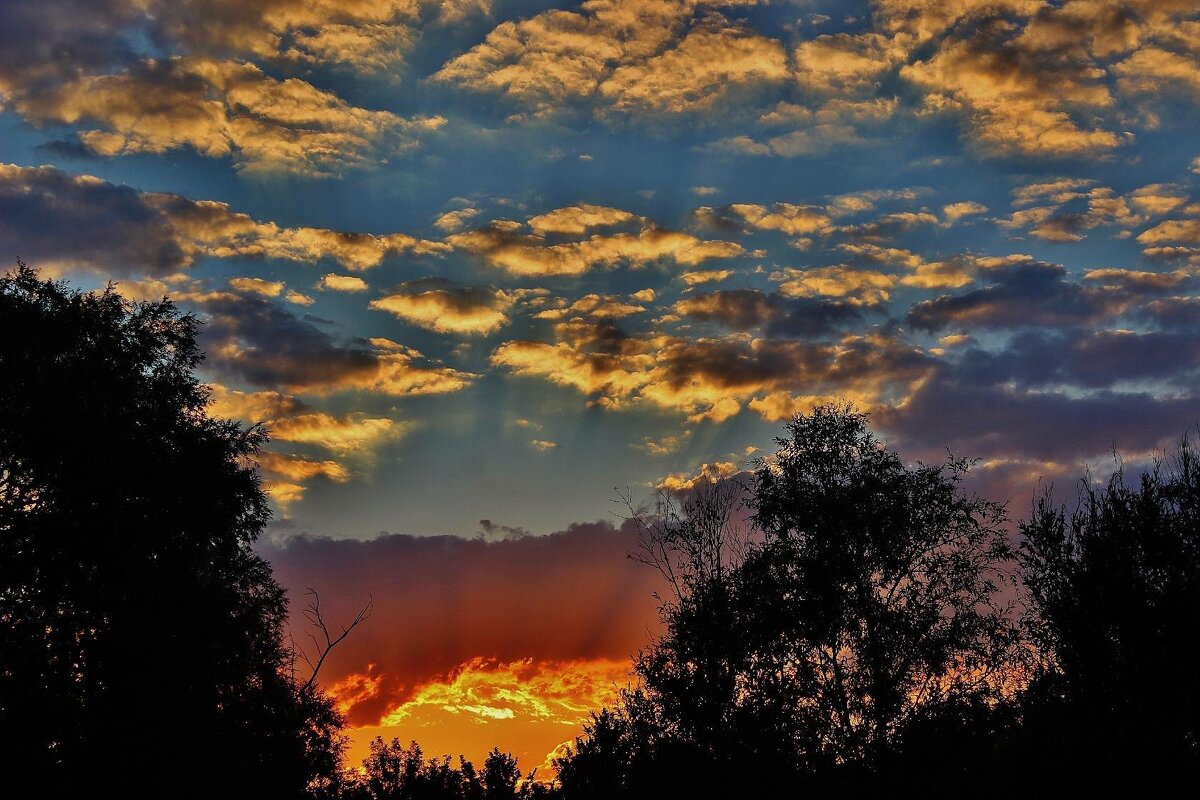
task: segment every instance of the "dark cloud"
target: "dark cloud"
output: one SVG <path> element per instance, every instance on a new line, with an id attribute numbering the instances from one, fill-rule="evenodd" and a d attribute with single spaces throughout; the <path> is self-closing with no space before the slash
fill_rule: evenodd
<path id="1" fill-rule="evenodd" d="M 382 348 L 360 340 L 340 341 L 333 335 L 330 323 L 310 315 L 298 316 L 287 308 L 265 297 L 221 292 L 193 300 L 205 313 L 206 322 L 201 340 L 208 353 L 208 364 L 220 373 L 232 375 L 259 386 L 322 394 L 346 390 L 362 390 L 391 395 L 431 394 L 455 391 L 466 386 L 475 376 L 425 362 L 412 351 L 386 343 Z"/>
<path id="2" fill-rule="evenodd" d="M 1156 299 L 1142 305 L 1133 311 L 1133 316 L 1170 331 L 1200 332 L 1200 298 L 1189 296 L 1177 296 L 1165 298 Z"/>
<path id="3" fill-rule="evenodd" d="M 676 313 L 695 319 L 714 322 L 732 330 L 750 330 L 763 326 L 768 336 L 788 336 L 812 337 L 828 334 L 862 318 L 862 307 L 847 302 L 817 298 L 789 298 L 777 293 L 768 293 L 753 289 L 733 289 L 696 294 L 677 302 L 674 307 Z"/>
<path id="4" fill-rule="evenodd" d="M 1189 375 L 1200 365 L 1200 335 L 1154 331 L 1141 333 L 1127 330 L 1074 331 L 1060 332 L 1036 330 L 1017 333 L 1001 350 L 989 350 L 976 347 L 966 350 L 959 358 L 954 369 L 957 377 L 966 384 L 990 386 L 1012 383 L 1027 387 L 1040 387 L 1056 384 L 1066 384 L 1091 388 L 1104 388 L 1123 381 L 1155 380 L 1169 381 Z"/>
<path id="5" fill-rule="evenodd" d="M 33 266 L 70 268 L 81 266 L 103 271 L 113 276 L 168 273 L 190 264 L 190 256 L 179 240 L 168 216 L 136 190 L 91 178 L 73 176 L 50 167 L 28 168 L 0 164 L 0 246 L 6 259 L 22 258 Z"/>
<path id="6" fill-rule="evenodd" d="M 1119 296 L 1066 279 L 1064 267 L 1044 262 L 1025 261 L 998 268 L 983 276 L 990 279 L 990 285 L 955 295 L 947 295 L 917 303 L 908 311 L 907 320 L 915 329 L 934 332 L 951 327 L 1016 328 L 1027 326 L 1063 326 L 1093 324 L 1120 310 Z"/>
<path id="7" fill-rule="evenodd" d="M 45 85 L 132 58 L 132 49 L 123 31 L 141 16 L 143 3 L 132 0 L 11 0 L 0 4 L 0 92 Z"/>
<path id="8" fill-rule="evenodd" d="M 1075 465 L 1110 453 L 1114 449 L 1139 457 L 1181 436 L 1200 418 L 1195 400 L 1190 397 L 1162 397 L 1143 392 L 1125 393 L 1103 390 L 1087 394 L 1033 391 L 1007 387 L 970 385 L 941 372 L 923 384 L 901 407 L 878 409 L 872 419 L 890 434 L 898 438 L 901 451 L 913 456 L 941 452 L 948 447 L 961 456 L 988 459 L 1020 459 Z"/>

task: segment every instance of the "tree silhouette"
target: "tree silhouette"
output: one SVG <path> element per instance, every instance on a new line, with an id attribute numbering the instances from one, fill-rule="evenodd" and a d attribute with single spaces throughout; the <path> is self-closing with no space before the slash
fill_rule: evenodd
<path id="1" fill-rule="evenodd" d="M 1024 707 L 1024 763 L 1045 779 L 1079 774 L 1111 791 L 1134 784 L 1143 791 L 1150 783 L 1200 777 L 1200 691 L 1195 678 L 1200 655 L 1200 455 L 1187 437 L 1169 458 L 1159 459 L 1131 485 L 1120 465 L 1110 480 L 1100 487 L 1086 477 L 1080 484 L 1080 498 L 1072 512 L 1054 502 L 1048 491 L 1037 501 L 1030 519 L 1021 525 L 1023 581 L 1030 595 L 1030 632 L 1045 658 L 1045 670 L 1031 688 Z"/>
<path id="2" fill-rule="evenodd" d="M 169 301 L 130 304 L 113 290 L 81 294 L 21 266 L 0 280 L 0 723 L 6 732 L 7 773 L 35 776 L 45 795 L 103 788 L 130 796 L 215 796 L 224 792 L 282 798 L 335 787 L 341 745 L 340 718 L 322 695 L 290 678 L 291 654 L 280 642 L 287 601 L 266 563 L 250 549 L 270 513 L 251 460 L 266 435 L 205 414 L 208 393 L 193 373 L 202 357 L 195 343 L 196 319 L 178 312 Z"/>
<path id="3" fill-rule="evenodd" d="M 532 773 L 523 780 L 516 758 L 495 748 L 488 754 L 480 771 L 468 760 L 460 755 L 456 767 L 448 756 L 426 758 L 419 744 L 415 741 L 405 745 L 397 738 L 388 742 L 378 736 L 370 742 L 369 753 L 362 763 L 362 771 L 343 794 L 347 798 L 368 798 L 374 800 L 529 800 L 545 795 L 549 790 L 534 783 Z"/>
<path id="4" fill-rule="evenodd" d="M 860 766 L 873 775 L 886 768 L 890 750 L 906 725 L 945 706 L 999 696 L 1019 633 L 999 588 L 1011 580 L 1008 568 L 1012 555 L 1002 526 L 1004 507 L 964 493 L 960 486 L 970 464 L 950 456 L 943 464 L 906 466 L 897 454 L 881 445 L 867 427 L 866 418 L 844 406 L 826 406 L 792 420 L 774 458 L 758 467 L 752 506 L 767 543 L 746 562 L 744 574 L 750 596 L 772 602 L 753 604 L 749 627 L 769 665 L 765 672 L 791 674 L 792 689 L 799 698 L 792 731 L 801 752 L 813 760 Z"/>
<path id="5" fill-rule="evenodd" d="M 1002 506 L 964 494 L 960 484 L 969 464 L 951 457 L 942 465 L 909 467 L 873 437 L 863 416 L 844 406 L 826 406 L 791 421 L 776 453 L 757 468 L 748 501 L 753 529 L 748 536 L 734 530 L 737 484 L 702 485 L 679 513 L 669 510 L 643 525 L 643 557 L 664 572 L 675 595 L 662 606 L 665 634 L 636 660 L 641 689 L 625 693 L 618 708 L 596 716 L 559 767 L 564 797 L 600 796 L 644 796 L 650 772 L 673 772 L 680 763 L 700 786 L 728 794 L 777 793 L 819 781 L 851 788 L 885 785 L 908 729 L 998 701 L 1019 633 L 999 589 L 1011 580 Z"/>

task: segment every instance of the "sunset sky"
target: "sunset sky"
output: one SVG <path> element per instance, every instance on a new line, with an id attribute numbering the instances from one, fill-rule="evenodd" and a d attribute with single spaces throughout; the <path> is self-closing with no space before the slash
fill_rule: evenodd
<path id="1" fill-rule="evenodd" d="M 277 514 L 262 548 L 293 593 L 317 587 L 337 620 L 374 596 L 376 613 L 336 654 L 323 676 L 356 728 L 356 754 L 372 734 L 419 739 L 431 754 L 513 749 L 528 770 L 577 733 L 579 720 L 625 683 L 629 657 L 654 633 L 654 573 L 623 558 L 634 540 L 617 513 L 615 486 L 647 501 L 657 488 L 682 489 L 698 475 L 737 472 L 770 447 L 783 419 L 830 398 L 852 399 L 905 458 L 979 457 L 976 488 L 1024 513 L 1040 478 L 1066 486 L 1087 464 L 1103 470 L 1115 448 L 1136 461 L 1196 424 L 1200 326 L 1200 18 L 1196 0 L 877 0 L 867 3 L 790 0 L 591 0 L 579 3 L 492 0 L 10 0 L 0 3 L 0 261 L 26 263 L 90 289 L 114 280 L 130 298 L 171 296 L 201 319 L 215 414 L 268 424 L 274 440 L 260 461 Z"/>

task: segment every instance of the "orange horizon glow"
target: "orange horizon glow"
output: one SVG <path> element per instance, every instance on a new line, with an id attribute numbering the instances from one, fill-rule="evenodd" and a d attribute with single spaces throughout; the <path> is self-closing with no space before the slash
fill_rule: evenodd
<path id="1" fill-rule="evenodd" d="M 350 726 L 346 765 L 353 770 L 369 752 L 369 742 L 379 735 L 385 740 L 418 741 L 427 758 L 449 755 L 454 759 L 461 755 L 478 766 L 495 746 L 513 754 L 526 774 L 536 767 L 538 780 L 553 776 L 552 760 L 582 733 L 582 726 L 591 712 L 613 703 L 621 690 L 633 684 L 629 659 L 600 659 L 559 662 L 528 659 L 507 662 L 477 656 L 448 673 L 412 689 L 411 698 L 390 709 L 376 725 Z M 343 714 L 372 697 L 381 684 L 377 665 L 371 664 L 365 673 L 349 675 L 326 688 Z"/>

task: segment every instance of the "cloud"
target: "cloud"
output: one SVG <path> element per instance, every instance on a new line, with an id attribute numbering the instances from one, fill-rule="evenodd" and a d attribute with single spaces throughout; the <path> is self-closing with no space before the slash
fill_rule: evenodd
<path id="1" fill-rule="evenodd" d="M 347 276 L 330 273 L 322 276 L 316 287 L 321 290 L 344 292 L 358 292 L 368 290 L 368 285 L 364 280 L 356 276 Z"/>
<path id="2" fill-rule="evenodd" d="M 494 222 L 490 227 L 449 236 L 446 241 L 456 248 L 479 254 L 487 263 L 517 275 L 577 275 L 599 266 L 612 267 L 623 262 L 638 267 L 667 257 L 682 265 L 694 266 L 711 259 L 740 255 L 744 249 L 735 242 L 699 239 L 691 234 L 666 230 L 647 223 L 638 233 L 597 234 L 583 240 L 547 245 L 543 238 L 520 233 L 518 223 Z"/>
<path id="3" fill-rule="evenodd" d="M 1086 197 L 1085 189 L 1089 189 L 1096 182 L 1092 179 L 1078 178 L 1062 178 L 1046 181 L 1040 181 L 1016 187 L 1012 190 L 1013 198 L 1013 205 L 1018 206 L 1028 205 L 1047 199 L 1056 205 L 1060 205 L 1074 199 Z"/>
<path id="4" fill-rule="evenodd" d="M 231 389 L 220 384 L 209 386 L 210 402 L 207 411 L 212 417 L 237 420 L 247 425 L 263 425 L 268 432 L 272 443 L 269 449 L 261 450 L 255 460 L 266 478 L 266 489 L 276 503 L 285 509 L 302 499 L 310 483 L 321 480 L 344 484 L 352 479 L 351 461 L 358 470 L 370 466 L 375 448 L 402 437 L 410 426 L 387 417 L 369 417 L 358 412 L 339 416 L 321 411 L 293 396 L 274 391 L 246 392 Z M 319 448 L 337 457 L 332 459 L 281 451 L 280 442 L 303 448 Z"/>
<path id="5" fill-rule="evenodd" d="M 714 483 L 718 480 L 736 475 L 742 470 L 738 465 L 730 461 L 704 462 L 696 471 L 671 474 L 658 481 L 656 485 L 657 490 L 675 493 L 685 493 L 691 491 L 704 484 Z"/>
<path id="6" fill-rule="evenodd" d="M 389 294 L 370 302 L 369 308 L 384 311 L 420 327 L 437 332 L 470 335 L 486 335 L 507 324 L 509 319 L 506 313 L 521 296 L 522 292 L 509 292 L 489 287 L 471 287 L 458 285 L 441 279 L 428 278 L 403 283 Z"/>
<path id="7" fill-rule="evenodd" d="M 611 103 L 608 108 L 616 112 L 664 113 L 677 114 L 710 108 L 734 89 L 755 83 L 783 81 L 789 74 L 783 49 L 777 41 L 735 27 L 701 28 L 686 33 L 678 45 L 642 62 L 620 66 L 599 84 L 599 93 Z"/>
<path id="8" fill-rule="evenodd" d="M 1114 448 L 1140 456 L 1177 439 L 1195 423 L 1194 401 L 1184 397 L 1159 397 L 1143 392 L 1098 391 L 1081 395 L 991 386 L 977 386 L 956 382 L 952 375 L 939 375 L 920 387 L 905 403 L 894 407 L 880 407 L 873 412 L 871 420 L 895 438 L 902 451 L 919 457 L 920 451 L 933 450 L 928 442 L 962 455 L 975 458 L 1025 459 L 1071 465 L 1070 477 L 1078 478 L 1077 464 L 1087 459 L 1107 462 Z M 1032 498 L 1034 487 L 1026 482 L 1027 498 Z"/>
<path id="9" fill-rule="evenodd" d="M 263 279 L 250 277 L 233 277 L 228 280 L 229 286 L 240 292 L 259 295 L 264 297 L 273 298 L 281 296 L 285 288 L 285 284 L 280 281 L 268 281 Z"/>
<path id="10" fill-rule="evenodd" d="M 686 272 L 679 275 L 679 279 L 689 287 L 710 283 L 715 283 L 724 281 L 733 275 L 735 271 L 726 269 L 727 270 L 702 270 Z"/>
<path id="11" fill-rule="evenodd" d="M 308 482 L 318 478 L 338 483 L 344 483 L 350 480 L 350 473 L 342 464 L 331 460 L 316 461 L 299 456 L 268 451 L 261 451 L 256 458 L 259 468 L 268 478 L 266 485 L 267 490 L 280 505 L 286 506 L 301 499 L 306 488 L 300 481 Z"/>
<path id="12" fill-rule="evenodd" d="M 335 95 L 296 78 L 274 79 L 254 64 L 177 56 L 161 60 L 147 59 L 115 74 L 87 75 L 16 95 L 11 106 L 25 118 L 38 123 L 93 124 L 100 126 L 79 132 L 78 140 L 85 149 L 102 156 L 164 152 L 186 147 L 211 158 L 231 158 L 238 169 L 293 172 L 323 177 L 396 155 L 415 146 L 419 134 L 437 129 L 445 121 L 438 117 L 403 118 L 389 112 L 367 110 L 350 105 Z"/>
<path id="13" fill-rule="evenodd" d="M 1124 329 L 1071 329 L 1062 331 L 1032 330 L 1017 333 L 998 351 L 974 346 L 962 352 L 956 363 L 955 375 L 960 382 L 978 385 L 1012 385 L 1036 389 L 1070 387 L 1092 389 L 1106 389 L 1117 386 L 1138 386 L 1153 382 L 1186 390 L 1193 383 L 1197 366 L 1200 362 L 1200 338 L 1195 331 L 1136 331 Z"/>
<path id="14" fill-rule="evenodd" d="M 643 437 L 641 443 L 634 446 L 653 456 L 663 456 L 672 454 L 679 451 L 690 441 L 692 434 L 691 430 L 686 430 L 679 434 L 666 436 L 658 438 Z"/>
<path id="15" fill-rule="evenodd" d="M 762 230 L 777 230 L 789 235 L 824 234 L 832 228 L 832 220 L 827 211 L 817 206 L 776 203 L 773 207 L 751 204 L 734 204 L 729 206 L 728 210 L 741 218 L 751 227 Z"/>
<path id="16" fill-rule="evenodd" d="M 248 424 L 263 424 L 268 430 L 272 440 L 320 447 L 339 455 L 368 451 L 381 444 L 401 437 L 408 429 L 408 425 L 386 417 L 372 417 L 359 413 L 333 415 L 319 410 L 295 397 L 275 391 L 245 392 L 214 384 L 211 388 L 211 402 L 207 412 L 212 416 L 240 420 Z"/>
<path id="17" fill-rule="evenodd" d="M 988 211 L 988 207 L 978 202 L 972 201 L 964 201 L 948 204 L 943 207 L 943 215 L 948 223 L 953 223 L 965 217 L 982 214 Z"/>
<path id="18" fill-rule="evenodd" d="M 1146 230 L 1136 237 L 1138 242 L 1144 245 L 1158 245 L 1166 243 L 1177 243 L 1200 244 L 1200 204 L 1184 209 L 1192 214 L 1191 218 L 1165 220 Z"/>
<path id="19" fill-rule="evenodd" d="M 1118 76 L 1119 86 L 1123 91 L 1133 94 L 1145 94 L 1158 95 L 1172 89 L 1182 90 L 1192 97 L 1200 95 L 1200 59 L 1191 54 L 1181 54 L 1153 46 L 1147 46 L 1139 49 L 1127 58 L 1113 67 L 1114 73 Z"/>
<path id="20" fill-rule="evenodd" d="M 556 209 L 528 220 L 528 226 L 540 236 L 550 233 L 573 234 L 583 234 L 592 228 L 618 225 L 638 219 L 632 213 L 618 209 L 589 204 L 580 205 Z"/>
<path id="21" fill-rule="evenodd" d="M 706 419 L 719 422 L 738 413 L 743 402 L 779 391 L 870 396 L 872 401 L 906 391 L 904 387 L 917 379 L 929 368 L 928 358 L 915 349 L 880 335 L 846 336 L 836 344 L 753 338 L 740 333 L 717 338 L 685 339 L 663 335 L 640 337 L 626 335 L 614 327 L 580 323 L 558 325 L 556 343 L 514 340 L 501 345 L 491 355 L 491 364 L 524 376 L 536 376 L 592 396 L 592 403 L 611 410 L 646 404 L 683 413 L 691 422 Z"/>
<path id="22" fill-rule="evenodd" d="M 766 335 L 776 337 L 816 337 L 829 334 L 861 318 L 861 312 L 855 304 L 835 300 L 815 299 L 812 295 L 790 297 L 782 293 L 768 293 L 753 289 L 733 289 L 697 294 L 680 300 L 672 308 L 674 313 L 688 318 L 714 322 L 733 330 L 747 331 L 761 328 Z"/>
<path id="23" fill-rule="evenodd" d="M 1050 326 L 1095 324 L 1119 312 L 1127 301 L 1120 296 L 1066 279 L 1064 269 L 1058 265 L 1029 260 L 1016 262 L 987 271 L 990 285 L 957 295 L 945 295 L 918 303 L 909 310 L 906 320 L 917 329 L 934 332 L 948 327 L 1011 328 L 1027 326 Z"/>
<path id="24" fill-rule="evenodd" d="M 72 176 L 52 167 L 24 167 L 0 163 L 0 238 L 9 254 L 21 257 L 32 265 L 59 271 L 81 266 L 116 276 L 144 273 L 164 276 L 190 264 L 192 257 L 190 245 L 178 238 L 169 216 L 135 189 L 112 184 L 90 176 Z"/>
<path id="25" fill-rule="evenodd" d="M 447 212 L 439 216 L 434 222 L 434 226 L 445 232 L 452 232 L 460 230 L 466 225 L 468 221 L 481 213 L 479 210 L 473 207 L 468 207 Z"/>
<path id="26" fill-rule="evenodd" d="M 651 290 L 645 290 L 648 294 L 641 292 L 631 295 L 626 301 L 615 295 L 588 294 L 569 304 L 561 300 L 557 300 L 558 306 L 537 313 L 533 316 L 538 319 L 560 320 L 585 317 L 595 319 L 617 319 L 643 313 L 648 309 L 639 303 L 652 303 L 655 293 Z"/>
<path id="27" fill-rule="evenodd" d="M 117 276 L 170 274 L 191 266 L 198 257 L 231 258 L 269 258 L 309 263 L 329 257 L 356 271 L 377 266 L 386 257 L 399 254 L 430 255 L 450 250 L 447 245 L 397 233 L 379 236 L 308 227 L 286 228 L 273 222 L 256 220 L 219 202 L 189 199 L 175 194 L 142 192 L 88 175 L 71 175 L 51 166 L 29 167 L 0 163 L 0 238 L 13 252 L 35 265 L 60 271 L 82 267 Z"/>
<path id="28" fill-rule="evenodd" d="M 500 94 L 525 107 L 541 113 L 553 112 L 566 102 L 596 103 L 604 113 L 676 114 L 705 109 L 748 86 L 784 80 L 788 74 L 784 50 L 778 42 L 731 23 L 715 9 L 743 4 L 736 0 L 588 0 L 578 11 L 550 10 L 524 20 L 504 22 L 491 31 L 483 43 L 447 62 L 433 78 L 477 91 Z"/>
<path id="29" fill-rule="evenodd" d="M 897 277 L 872 270 L 855 269 L 843 266 L 805 269 L 788 268 L 771 274 L 771 279 L 779 282 L 779 292 L 786 297 L 820 297 L 843 298 L 852 303 L 870 306 L 883 304 L 889 299 L 891 290 L 898 282 Z"/>
<path id="30" fill-rule="evenodd" d="M 793 54 L 796 80 L 804 87 L 815 92 L 844 94 L 870 88 L 905 55 L 904 50 L 894 39 L 875 33 L 856 35 L 845 33 L 821 36 L 798 44 Z"/>
<path id="31" fill-rule="evenodd" d="M 205 365 L 221 374 L 233 375 L 255 385 L 297 393 L 323 395 L 346 391 L 362 391 L 393 396 L 409 396 L 453 392 L 467 387 L 477 376 L 425 361 L 415 351 L 380 348 L 359 340 L 343 344 L 311 318 L 302 318 L 264 298 L 253 296 L 222 295 L 192 300 L 204 312 L 205 324 L 200 337 L 209 355 Z"/>
<path id="32" fill-rule="evenodd" d="M 308 65 L 342 65 L 363 72 L 402 69 L 404 57 L 426 27 L 459 23 L 470 15 L 489 12 L 488 0 L 453 0 L 449 2 L 421 2 L 417 0 L 362 0 L 353 4 L 294 0 L 174 0 L 152 4 L 148 10 L 160 35 L 167 36 L 190 50 L 212 53 L 237 52 L 264 59 Z"/>
<path id="33" fill-rule="evenodd" d="M 975 140 L 988 152 L 1011 155 L 1076 156 L 1101 154 L 1123 144 L 1124 137 L 1110 130 L 1083 126 L 1069 113 L 1076 109 L 1094 110 L 1110 108 L 1115 100 L 1096 69 L 1059 59 L 1052 64 L 998 37 L 980 32 L 972 39 L 946 38 L 930 58 L 904 66 L 899 74 L 926 92 L 925 104 L 928 109 L 962 111 L 969 120 Z"/>

